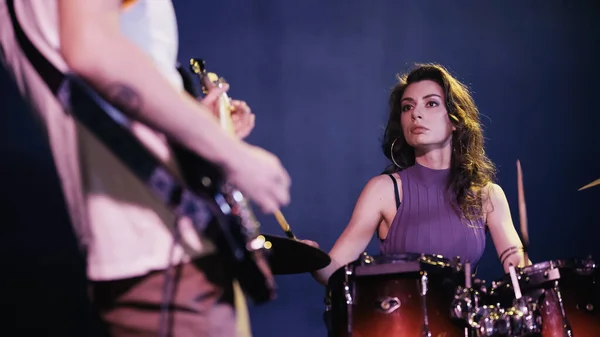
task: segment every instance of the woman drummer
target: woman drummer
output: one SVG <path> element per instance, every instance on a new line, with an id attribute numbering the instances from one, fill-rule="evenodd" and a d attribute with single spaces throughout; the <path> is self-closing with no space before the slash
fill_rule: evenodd
<path id="1" fill-rule="evenodd" d="M 495 167 L 485 153 L 483 136 L 478 110 L 466 86 L 453 77 L 440 65 L 427 64 L 418 66 L 408 74 L 400 77 L 390 96 L 390 112 L 382 143 L 383 152 L 392 164 L 381 174 L 370 179 L 360 194 L 349 223 L 329 253 L 332 261 L 330 265 L 312 274 L 324 286 L 333 272 L 358 258 L 365 250 L 375 232 L 379 235 L 381 255 L 391 255 L 404 253 L 437 254 L 449 258 L 458 257 L 476 267 L 485 249 L 486 233 L 488 229 L 504 270 L 507 274 L 510 264 L 519 267 L 526 265 L 522 244 L 513 224 L 507 199 L 501 187 L 494 183 Z M 303 240 L 307 244 L 318 246 L 315 241 Z"/>

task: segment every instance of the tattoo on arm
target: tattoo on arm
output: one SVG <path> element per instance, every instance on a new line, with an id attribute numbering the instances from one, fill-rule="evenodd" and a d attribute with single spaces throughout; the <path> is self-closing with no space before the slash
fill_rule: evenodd
<path id="1" fill-rule="evenodd" d="M 507 253 L 515 250 L 518 249 L 516 246 L 512 246 L 508 248 L 503 251 L 499 256 L 499 257 L 502 261 L 504 255 Z"/>
<path id="2" fill-rule="evenodd" d="M 117 83 L 108 87 L 107 94 L 107 98 L 116 108 L 121 110 L 125 113 L 133 117 L 137 116 L 141 110 L 142 106 L 142 99 L 140 95 L 130 87 L 126 85 Z"/>
<path id="3" fill-rule="evenodd" d="M 507 259 L 513 255 L 518 253 L 518 251 L 513 251 L 511 252 L 504 257 L 505 258 L 501 260 L 501 265 L 502 263 L 503 267 Z"/>
<path id="4" fill-rule="evenodd" d="M 502 252 L 499 257 L 503 266 L 509 257 L 520 252 L 522 252 L 524 251 L 523 247 L 521 247 L 511 246 Z"/>

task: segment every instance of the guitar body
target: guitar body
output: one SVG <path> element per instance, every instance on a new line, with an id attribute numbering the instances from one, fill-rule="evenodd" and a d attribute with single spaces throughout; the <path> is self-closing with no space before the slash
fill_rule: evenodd
<path id="1" fill-rule="evenodd" d="M 260 239 L 248 234 L 237 211 L 232 204 L 230 197 L 224 194 L 225 181 L 220 170 L 211 163 L 197 156 L 185 148 L 177 144 L 171 144 L 174 154 L 179 162 L 184 180 L 189 189 L 214 200 L 223 213 L 219 216 L 215 216 L 209 223 L 203 234 L 212 240 L 216 246 L 218 253 L 224 257 L 228 264 L 225 268 L 229 269 L 244 291 L 254 303 L 263 303 L 274 299 L 276 286 L 270 268 L 262 250 L 256 250 L 251 247 L 253 240 L 257 239 L 260 247 Z"/>

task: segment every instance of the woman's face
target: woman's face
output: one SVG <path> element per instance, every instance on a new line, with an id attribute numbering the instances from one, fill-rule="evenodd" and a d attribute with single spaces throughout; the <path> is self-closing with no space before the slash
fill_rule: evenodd
<path id="1" fill-rule="evenodd" d="M 455 129 L 450 120 L 445 104 L 445 96 L 441 86 L 435 82 L 430 80 L 423 80 L 409 85 L 405 90 L 401 100 L 401 124 L 406 142 L 415 149 L 425 151 L 437 148 L 442 148 L 451 145 L 452 133 Z"/>

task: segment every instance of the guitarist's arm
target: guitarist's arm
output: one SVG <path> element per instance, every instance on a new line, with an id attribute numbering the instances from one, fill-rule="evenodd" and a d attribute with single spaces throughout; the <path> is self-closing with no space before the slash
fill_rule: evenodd
<path id="1" fill-rule="evenodd" d="M 226 165 L 227 161 L 223 156 L 229 151 L 236 151 L 240 146 L 237 140 L 220 131 L 217 121 L 212 117 L 210 112 L 188 95 L 177 91 L 157 70 L 148 56 L 119 32 L 119 17 L 122 0 L 93 0 L 79 1 L 61 0 L 59 4 L 61 52 L 70 69 L 90 83 L 98 92 L 132 118 L 136 119 L 178 141 L 211 161 Z"/>
<path id="2" fill-rule="evenodd" d="M 247 144 L 237 138 L 222 131 L 216 119 L 209 110 L 188 94 L 178 91 L 161 75 L 147 55 L 120 33 L 119 18 L 122 0 L 88 0 L 84 1 L 58 0 L 59 12 L 61 52 L 70 69 L 85 80 L 104 97 L 131 117 L 151 127 L 206 159 L 223 167 L 228 174 L 228 178 L 268 213 L 289 202 L 289 177 L 275 156 Z"/>

